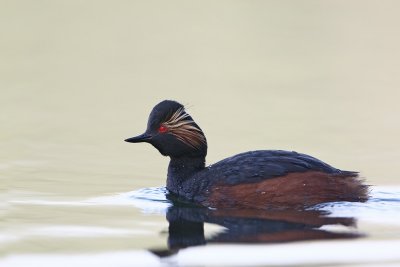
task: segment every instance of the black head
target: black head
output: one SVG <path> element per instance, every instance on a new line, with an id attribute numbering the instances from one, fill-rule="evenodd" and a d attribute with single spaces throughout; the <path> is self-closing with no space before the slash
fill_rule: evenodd
<path id="1" fill-rule="evenodd" d="M 147 142 L 153 145 L 163 155 L 177 158 L 186 156 L 189 157 L 205 157 L 207 153 L 207 143 L 204 134 L 198 125 L 194 122 L 192 118 L 185 110 L 184 106 L 176 101 L 168 100 L 164 100 L 154 107 L 149 116 L 147 128 L 144 134 L 124 140 L 133 143 L 143 142 Z"/>

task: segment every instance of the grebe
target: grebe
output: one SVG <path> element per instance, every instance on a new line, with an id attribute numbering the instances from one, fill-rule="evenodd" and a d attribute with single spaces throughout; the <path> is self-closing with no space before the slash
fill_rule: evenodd
<path id="1" fill-rule="evenodd" d="M 170 157 L 167 179 L 167 189 L 174 196 L 203 206 L 215 208 L 245 208 L 264 209 L 275 208 L 279 209 L 296 208 L 306 208 L 320 203 L 338 201 L 364 201 L 368 199 L 368 186 L 363 184 L 356 172 L 337 169 L 311 156 L 292 151 L 272 150 L 262 150 L 246 152 L 227 158 L 209 166 L 204 165 L 207 152 L 207 142 L 204 133 L 187 112 L 182 104 L 171 100 L 165 100 L 156 105 L 151 112 L 145 133 L 144 134 L 124 140 L 133 143 L 146 142 L 152 144 L 162 155 Z"/>

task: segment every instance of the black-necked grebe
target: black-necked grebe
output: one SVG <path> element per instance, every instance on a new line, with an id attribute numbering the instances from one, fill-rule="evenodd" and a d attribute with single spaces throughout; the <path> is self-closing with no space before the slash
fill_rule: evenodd
<path id="1" fill-rule="evenodd" d="M 336 201 L 365 201 L 368 197 L 368 186 L 364 185 L 358 177 L 358 172 L 339 170 L 311 156 L 292 151 L 268 150 L 250 151 L 233 156 L 206 167 L 205 162 L 207 151 L 207 143 L 204 133 L 185 110 L 183 105 L 175 101 L 165 100 L 156 105 L 151 112 L 145 134 L 124 140 L 131 143 L 146 142 L 152 144 L 162 155 L 170 157 L 167 179 L 167 190 L 178 197 L 207 207 L 222 208 L 254 208 L 258 209 L 277 208 L 304 208 L 320 203 Z"/>

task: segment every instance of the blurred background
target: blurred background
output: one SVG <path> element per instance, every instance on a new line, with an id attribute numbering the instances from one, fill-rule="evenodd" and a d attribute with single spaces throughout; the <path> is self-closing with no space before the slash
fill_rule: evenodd
<path id="1" fill-rule="evenodd" d="M 399 1 L 350 0 L 216 1 L 102 1 L 47 1 L 0 0 L 0 126 L 0 176 L 8 198 L 30 200 L 44 197 L 65 198 L 84 198 L 129 191 L 145 187 L 164 186 L 168 161 L 149 145 L 124 144 L 123 139 L 142 133 L 145 129 L 149 112 L 161 100 L 172 99 L 183 103 L 206 134 L 209 146 L 208 164 L 246 150 L 267 149 L 294 150 L 315 156 L 339 168 L 358 171 L 373 185 L 398 185 L 398 166 L 400 155 L 400 104 L 400 32 Z M 48 207 L 10 205 L 8 216 L 14 219 L 0 223 L 13 234 L 31 225 L 55 225 L 61 222 L 83 224 L 95 218 L 100 221 L 114 217 L 113 225 L 124 225 L 117 218 L 126 212 L 125 208 L 117 215 L 117 209 L 90 213 L 69 207 L 58 211 L 59 219 L 49 215 Z M 53 244 L 44 245 L 42 235 L 40 240 L 7 244 L 9 250 L 26 252 L 55 249 Z M 149 227 L 149 232 L 156 232 L 164 218 L 156 218 L 155 222 L 132 227 Z M 134 242 L 129 245 L 144 247 L 151 238 L 142 238 L 140 243 Z M 113 239 L 108 241 L 111 247 L 122 245 Z M 93 241 L 90 246 L 94 249 L 102 243 Z M 164 239 L 154 234 L 155 244 Z M 139 216 L 138 210 L 128 216 Z"/>

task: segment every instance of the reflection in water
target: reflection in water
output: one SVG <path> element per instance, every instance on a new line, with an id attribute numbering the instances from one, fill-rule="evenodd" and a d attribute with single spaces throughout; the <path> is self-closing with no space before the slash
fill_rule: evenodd
<path id="1" fill-rule="evenodd" d="M 228 210 L 216 210 L 199 207 L 181 203 L 175 201 L 173 205 L 168 208 L 166 217 L 169 223 L 168 235 L 168 250 L 150 250 L 155 254 L 162 257 L 177 253 L 180 249 L 192 246 L 196 246 L 214 243 L 272 243 L 311 240 L 337 239 L 348 238 L 356 238 L 361 236 L 361 234 L 351 231 L 338 232 L 326 230 L 323 226 L 330 225 L 341 225 L 347 227 L 355 227 L 356 223 L 355 219 L 350 217 L 328 217 L 329 212 L 318 210 L 252 210 L 248 209 Z M 204 232 L 204 223 L 209 223 L 222 226 L 226 229 L 211 237 L 206 238 Z"/>

